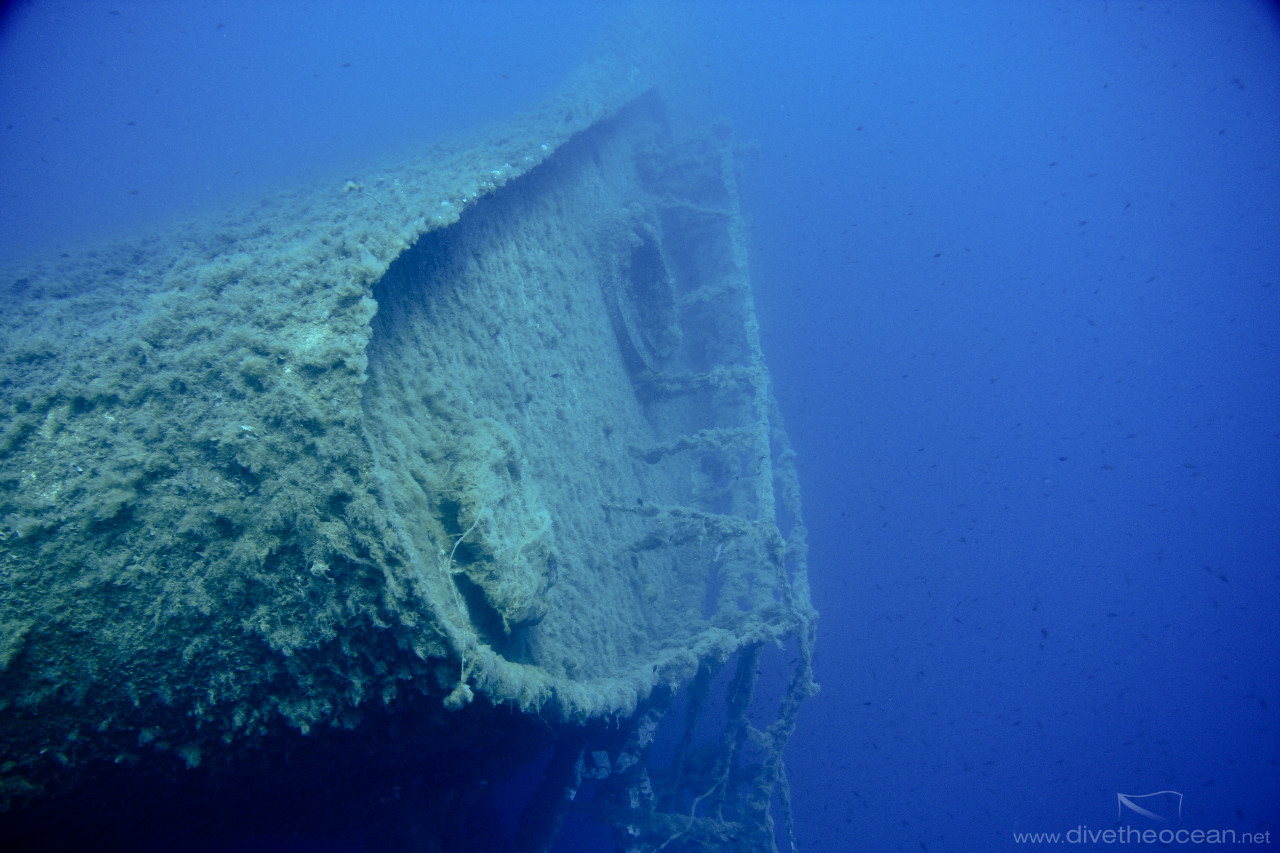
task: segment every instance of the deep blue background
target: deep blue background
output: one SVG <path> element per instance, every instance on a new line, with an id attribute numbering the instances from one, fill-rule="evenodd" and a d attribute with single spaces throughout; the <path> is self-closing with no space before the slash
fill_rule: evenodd
<path id="1" fill-rule="evenodd" d="M 760 149 L 746 167 L 757 297 L 778 394 L 801 457 L 820 627 L 818 674 L 824 691 L 806 707 L 788 758 L 803 850 L 1016 850 L 1012 832 L 1110 828 L 1117 822 L 1117 793 L 1182 792 L 1182 828 L 1257 830 L 1280 832 L 1280 628 L 1280 14 L 1257 2 L 887 3 L 708 3 L 675 7 L 696 42 L 707 100 Z M 521 3 L 434 4 L 41 2 L 9 8 L 0 37 L 0 257 L 207 204 L 506 114 L 546 92 L 583 54 L 614 5 Z"/>

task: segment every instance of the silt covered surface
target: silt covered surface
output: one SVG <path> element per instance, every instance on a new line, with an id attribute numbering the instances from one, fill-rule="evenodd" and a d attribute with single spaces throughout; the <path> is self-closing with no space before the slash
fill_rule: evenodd
<path id="1" fill-rule="evenodd" d="M 797 486 L 755 331 L 731 137 L 723 127 L 674 134 L 659 97 L 636 66 L 595 64 L 530 113 L 473 137 L 194 223 L 10 271 L 3 280 L 0 360 L 0 798 L 36 823 L 89 791 L 182 783 L 217 790 L 247 771 L 284 779 L 307 762 L 341 764 L 355 754 L 388 762 L 384 784 L 398 789 L 426 775 L 431 792 L 465 790 L 605 721 L 633 720 L 704 670 L 765 641 L 798 640 L 804 660 L 792 691 L 797 702 L 810 690 L 807 650 L 812 637 Z"/>

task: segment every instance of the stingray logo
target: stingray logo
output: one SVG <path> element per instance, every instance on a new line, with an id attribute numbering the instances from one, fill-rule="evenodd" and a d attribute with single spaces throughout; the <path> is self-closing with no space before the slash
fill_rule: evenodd
<path id="1" fill-rule="evenodd" d="M 1126 810 L 1132 813 L 1157 822 L 1166 823 L 1180 820 L 1183 795 L 1175 791 L 1161 791 L 1150 794 L 1138 795 L 1118 793 L 1118 819 L 1122 819 Z"/>

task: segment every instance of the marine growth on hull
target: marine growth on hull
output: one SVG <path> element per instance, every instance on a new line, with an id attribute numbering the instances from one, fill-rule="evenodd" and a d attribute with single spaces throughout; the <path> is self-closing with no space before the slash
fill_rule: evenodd
<path id="1" fill-rule="evenodd" d="M 759 344 L 732 134 L 720 125 L 672 128 L 655 75 L 616 59 L 591 64 L 535 109 L 483 133 L 191 223 L 4 271 L 0 294 L 0 839 L 53 839 L 68 808 L 98 827 L 126 821 L 144 799 L 158 813 L 189 814 L 183 795 L 266 826 L 300 802 L 330 804 L 337 823 L 359 791 L 387 849 L 471 849 L 496 785 L 523 773 L 524 801 L 505 842 L 517 850 L 548 850 L 564 822 L 582 811 L 630 850 L 774 850 L 791 826 L 781 751 L 809 694 L 815 615 L 808 598 L 799 486 Z M 762 654 L 783 646 L 789 672 L 767 696 L 756 696 Z"/>

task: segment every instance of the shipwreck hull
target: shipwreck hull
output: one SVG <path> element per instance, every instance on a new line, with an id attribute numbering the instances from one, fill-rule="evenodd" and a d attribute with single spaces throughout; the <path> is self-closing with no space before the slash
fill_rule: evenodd
<path id="1" fill-rule="evenodd" d="M 797 481 L 758 342 L 731 135 L 723 127 L 672 131 L 659 96 L 635 73 L 594 66 L 534 111 L 478 136 L 183 227 L 25 267 L 5 276 L 0 331 L 0 783 L 6 831 L 23 838 L 106 790 L 162 790 L 170 779 L 211 791 L 252 790 L 239 782 L 363 758 L 387 767 L 382 783 L 399 790 L 425 775 L 436 809 L 418 810 L 410 837 L 449 849 L 442 804 L 476 801 L 475 786 L 550 749 L 555 753 L 518 833 L 523 848 L 542 849 L 583 776 L 599 779 L 598 810 L 639 848 L 773 843 L 770 816 L 782 779 L 780 755 L 800 701 L 813 690 L 808 664 L 813 632 Z M 682 684 L 704 698 L 716 669 L 737 654 L 719 760 L 696 774 L 680 756 L 660 775 L 646 760 L 655 727 Z M 745 715 L 761 645 L 790 643 L 799 653 L 774 726 L 751 737 Z M 692 797 L 719 803 L 718 818 L 703 820 Z M 748 772 L 738 754 L 750 740 L 759 758 Z M 613 758 L 606 771 L 582 759 L 601 751 Z"/>

